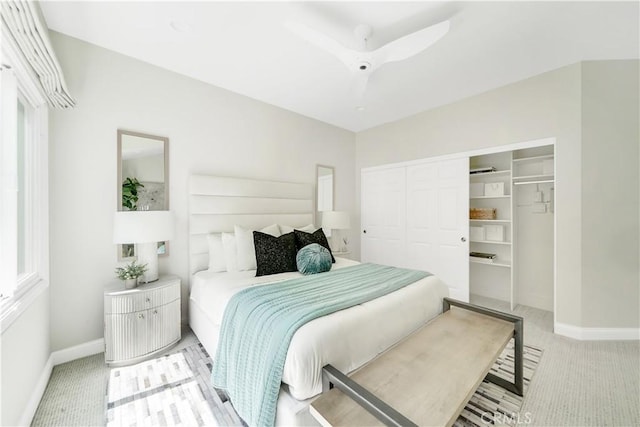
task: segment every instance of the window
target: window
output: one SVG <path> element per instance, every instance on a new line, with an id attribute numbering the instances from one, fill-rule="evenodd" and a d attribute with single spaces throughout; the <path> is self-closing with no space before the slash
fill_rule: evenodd
<path id="1" fill-rule="evenodd" d="M 38 238 L 33 234 L 38 227 L 36 223 L 37 219 L 33 215 L 33 210 L 36 206 L 33 199 L 33 190 L 29 184 L 38 176 L 38 172 L 33 170 L 34 156 L 33 144 L 39 142 L 36 138 L 37 124 L 35 120 L 35 109 L 18 90 L 17 96 L 16 127 L 16 186 L 17 190 L 16 197 L 16 241 L 15 245 L 16 251 L 16 287 L 27 283 L 37 275 L 39 263 L 37 257 L 36 248 L 32 243 L 32 238 Z"/>
<path id="2" fill-rule="evenodd" d="M 27 308 L 48 285 L 49 268 L 48 233 L 48 106 L 62 109 L 73 108 L 75 101 L 68 92 L 60 66 L 51 46 L 46 25 L 42 20 L 37 2 L 30 2 L 30 7 L 24 7 L 24 2 L 3 2 L 2 30 L 0 37 L 0 162 L 0 325 L 2 332 Z M 12 19 L 5 19 L 8 13 Z"/>
<path id="3" fill-rule="evenodd" d="M 48 242 L 47 117 L 47 105 L 43 99 L 29 92 L 29 85 L 24 85 L 18 74 L 3 60 L 0 85 L 1 99 L 0 120 L 2 124 L 2 139 L 0 143 L 0 166 L 2 170 L 0 177 L 0 250 L 0 317 L 3 331 L 48 284 Z"/>
<path id="4" fill-rule="evenodd" d="M 37 2 L 30 2 L 27 8 L 25 2 L 3 2 L 2 7 L 2 31 L 0 37 L 0 131 L 0 225 L 0 325 L 3 333 L 49 284 L 49 249 L 48 116 L 48 106 L 62 109 L 73 108 L 75 101 L 67 90 L 62 71 L 48 36 L 48 31 Z"/>
<path id="5" fill-rule="evenodd" d="M 25 152 L 26 138 L 25 133 L 27 125 L 25 114 L 25 107 L 19 99 L 17 104 L 17 196 L 17 273 L 18 279 L 27 272 L 25 264 L 26 253 L 25 230 L 26 225 L 25 222 L 26 210 L 25 201 Z"/>

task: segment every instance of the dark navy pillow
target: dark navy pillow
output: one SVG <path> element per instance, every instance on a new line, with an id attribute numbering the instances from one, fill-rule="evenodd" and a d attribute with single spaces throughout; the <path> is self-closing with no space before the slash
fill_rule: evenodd
<path id="1" fill-rule="evenodd" d="M 299 250 L 296 257 L 297 268 L 303 275 L 315 274 L 325 272 L 330 270 L 332 266 L 331 256 L 328 250 L 322 246 L 316 243 L 311 244 L 306 246 Z"/>
<path id="2" fill-rule="evenodd" d="M 257 231 L 253 231 L 257 267 L 256 276 L 261 276 L 287 272 L 297 271 L 296 258 L 297 251 L 295 237 L 294 233 L 292 232 L 276 237 Z"/>
<path id="3" fill-rule="evenodd" d="M 294 230 L 297 250 L 299 250 L 308 245 L 314 243 L 316 243 L 326 248 L 331 256 L 332 263 L 335 263 L 335 259 L 331 253 L 331 249 L 322 228 L 321 228 L 312 233 L 308 233 L 298 230 Z"/>

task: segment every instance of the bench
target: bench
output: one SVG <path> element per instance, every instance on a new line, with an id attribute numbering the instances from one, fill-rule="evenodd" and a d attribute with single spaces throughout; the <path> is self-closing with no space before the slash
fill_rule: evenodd
<path id="1" fill-rule="evenodd" d="M 447 298 L 446 297 L 443 301 L 443 313 L 420 329 L 358 370 L 347 376 L 331 365 L 323 367 L 323 379 L 329 382 L 329 390 L 311 403 L 310 412 L 322 426 L 367 426 L 383 424 L 395 426 L 449 426 L 453 424 L 481 382 L 485 379 L 521 396 L 523 392 L 523 318 Z M 511 338 L 515 339 L 515 366 L 514 381 L 510 382 L 489 372 L 491 368 Z"/>

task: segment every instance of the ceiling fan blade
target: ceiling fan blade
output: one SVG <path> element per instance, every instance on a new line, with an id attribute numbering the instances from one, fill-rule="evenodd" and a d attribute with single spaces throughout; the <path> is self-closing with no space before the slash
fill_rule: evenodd
<path id="1" fill-rule="evenodd" d="M 344 46 L 335 40 L 316 30 L 303 24 L 295 22 L 288 21 L 284 24 L 289 30 L 308 42 L 325 51 L 333 55 L 346 65 L 349 69 L 353 69 L 354 55 L 356 52 Z"/>
<path id="2" fill-rule="evenodd" d="M 449 30 L 450 22 L 447 20 L 415 32 L 391 42 L 379 48 L 372 52 L 376 60 L 376 66 L 389 62 L 401 61 L 415 55 L 429 47 L 445 35 Z"/>

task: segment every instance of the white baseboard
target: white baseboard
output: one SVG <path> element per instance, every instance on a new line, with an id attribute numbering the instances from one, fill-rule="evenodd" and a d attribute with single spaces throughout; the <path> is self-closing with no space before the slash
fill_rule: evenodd
<path id="1" fill-rule="evenodd" d="M 555 322 L 554 331 L 556 334 L 579 340 L 599 341 L 600 340 L 640 340 L 640 328 L 596 328 L 584 327 L 586 328 Z"/>
<path id="2" fill-rule="evenodd" d="M 104 337 L 96 340 L 81 344 L 57 351 L 52 353 L 53 361 L 54 366 L 88 356 L 104 352 Z"/>
<path id="3" fill-rule="evenodd" d="M 20 426 L 30 426 L 41 399 L 48 384 L 53 368 L 53 355 L 50 355 L 43 369 L 25 409 L 24 410 L 19 423 Z"/>

